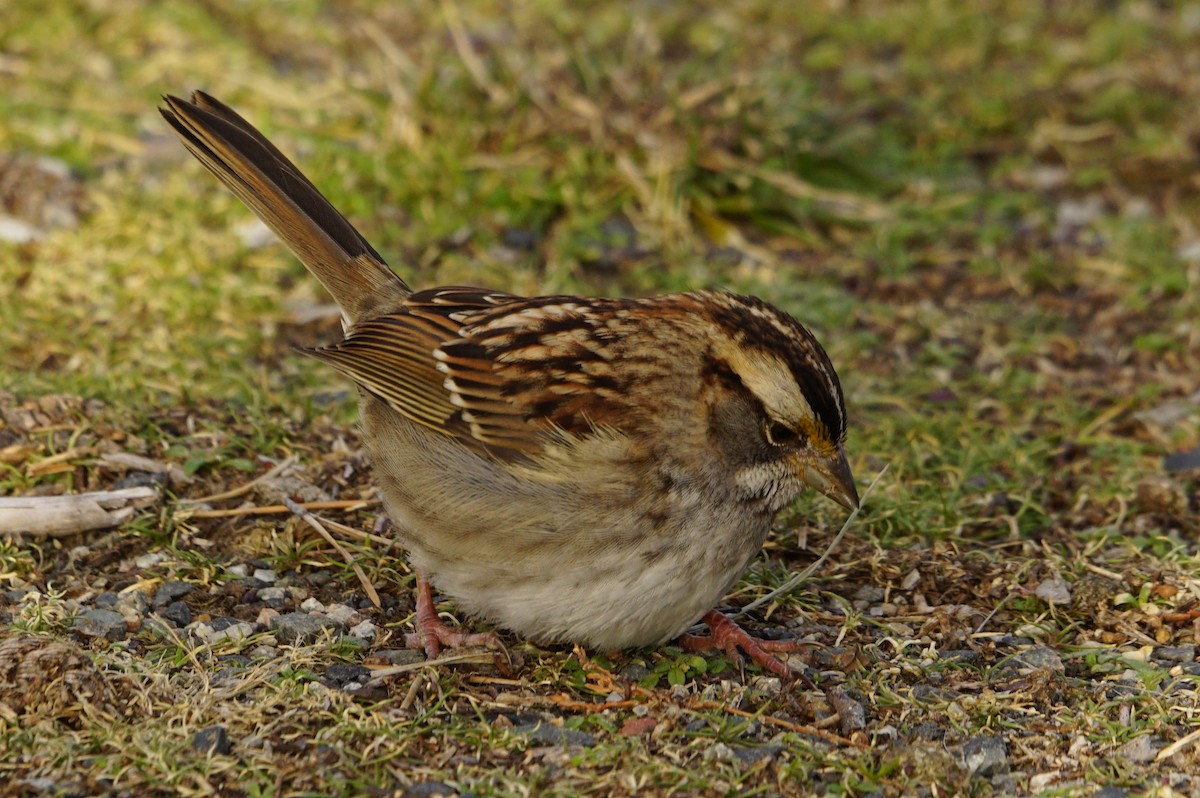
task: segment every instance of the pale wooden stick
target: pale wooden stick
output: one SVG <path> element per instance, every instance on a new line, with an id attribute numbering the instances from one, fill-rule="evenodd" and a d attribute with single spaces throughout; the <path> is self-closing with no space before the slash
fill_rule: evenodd
<path id="1" fill-rule="evenodd" d="M 91 530 L 111 528 L 129 520 L 138 509 L 152 504 L 157 500 L 158 493 L 150 487 L 137 487 L 120 490 L 57 496 L 36 496 L 0 498 L 0 533 L 36 538 L 47 537 L 56 538 Z"/>

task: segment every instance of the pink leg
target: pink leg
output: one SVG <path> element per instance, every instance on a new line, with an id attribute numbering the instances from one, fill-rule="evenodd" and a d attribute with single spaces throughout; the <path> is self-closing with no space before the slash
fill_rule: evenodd
<path id="1" fill-rule="evenodd" d="M 443 624 L 439 618 L 434 605 L 430 583 L 421 573 L 417 571 L 416 604 L 416 613 L 415 622 L 418 632 L 405 635 L 405 646 L 410 648 L 423 647 L 429 659 L 434 659 L 438 656 L 443 645 L 450 648 L 477 646 L 485 646 L 489 648 L 501 648 L 499 641 L 495 633 L 467 633 Z"/>
<path id="2" fill-rule="evenodd" d="M 800 641 L 779 641 L 765 640 L 751 636 L 735 622 L 717 610 L 711 610 L 700 619 L 710 627 L 711 633 L 708 637 L 686 634 L 680 637 L 679 645 L 686 650 L 697 652 L 720 650 L 733 662 L 739 663 L 743 660 L 742 652 L 765 670 L 787 680 L 799 678 L 812 685 L 807 678 L 793 671 L 789 666 L 769 652 L 791 652 L 811 644 Z"/>

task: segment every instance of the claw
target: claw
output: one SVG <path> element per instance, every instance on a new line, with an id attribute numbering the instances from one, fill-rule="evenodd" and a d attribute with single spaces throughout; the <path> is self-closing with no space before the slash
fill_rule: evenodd
<path id="1" fill-rule="evenodd" d="M 499 639 L 494 633 L 468 633 L 448 626 L 439 619 L 434 605 L 430 583 L 422 574 L 418 573 L 417 577 L 415 622 L 418 632 L 405 635 L 405 646 L 411 648 L 423 647 L 429 660 L 437 658 L 443 646 L 451 648 L 484 646 L 493 649 L 502 649 Z"/>
<path id="2" fill-rule="evenodd" d="M 701 621 L 709 626 L 711 635 L 703 636 L 687 634 L 680 637 L 679 645 L 686 650 L 697 652 L 720 650 L 734 663 L 743 662 L 743 653 L 765 670 L 787 681 L 799 679 L 811 687 L 816 687 L 807 677 L 791 668 L 784 662 L 768 652 L 788 653 L 813 644 L 802 641 L 785 641 L 765 640 L 752 636 L 731 619 L 717 610 L 711 610 L 702 617 Z"/>

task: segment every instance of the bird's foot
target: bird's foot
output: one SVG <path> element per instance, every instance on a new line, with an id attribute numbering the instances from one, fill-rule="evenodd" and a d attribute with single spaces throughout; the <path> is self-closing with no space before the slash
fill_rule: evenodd
<path id="1" fill-rule="evenodd" d="M 503 650 L 498 637 L 493 633 L 468 633 L 446 625 L 438 617 L 433 601 L 431 587 L 427 579 L 418 572 L 417 576 L 415 624 L 418 632 L 405 634 L 405 646 L 409 648 L 423 648 L 429 659 L 436 659 L 443 646 L 450 648 L 473 647 L 484 647 Z"/>
<path id="2" fill-rule="evenodd" d="M 686 634 L 679 638 L 679 645 L 687 651 L 700 652 L 720 650 L 734 663 L 742 663 L 744 654 L 765 670 L 787 680 L 799 679 L 810 686 L 814 686 L 808 678 L 790 667 L 770 652 L 788 653 L 813 645 L 805 641 L 789 640 L 765 640 L 752 636 L 731 619 L 717 610 L 711 610 L 702 617 L 701 621 L 710 627 L 709 636 Z"/>

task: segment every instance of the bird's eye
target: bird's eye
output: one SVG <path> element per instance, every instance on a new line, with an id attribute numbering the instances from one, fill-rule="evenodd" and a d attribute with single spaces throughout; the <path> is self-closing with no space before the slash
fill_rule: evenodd
<path id="1" fill-rule="evenodd" d="M 789 444 L 795 441 L 798 436 L 796 431 L 777 421 L 768 421 L 765 427 L 765 432 L 768 442 L 777 446 L 781 446 Z"/>

